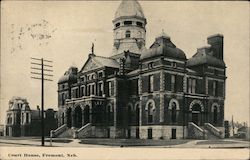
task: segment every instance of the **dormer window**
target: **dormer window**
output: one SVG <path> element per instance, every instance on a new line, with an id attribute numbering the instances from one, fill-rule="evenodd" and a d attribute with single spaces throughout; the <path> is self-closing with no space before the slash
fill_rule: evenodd
<path id="1" fill-rule="evenodd" d="M 103 72 L 99 72 L 98 75 L 99 78 L 102 78 L 103 76 Z"/>
<path id="2" fill-rule="evenodd" d="M 136 22 L 136 24 L 137 26 L 142 27 L 142 23 L 140 22 Z"/>
<path id="3" fill-rule="evenodd" d="M 172 66 L 173 68 L 177 68 L 177 63 L 176 62 L 172 62 Z"/>
<path id="4" fill-rule="evenodd" d="M 152 63 L 154 62 L 150 62 L 148 65 L 148 68 L 151 69 L 152 69 L 154 64 Z"/>
<path id="5" fill-rule="evenodd" d="M 124 21 L 124 25 L 132 25 L 132 21 Z"/>
<path id="6" fill-rule="evenodd" d="M 131 33 L 128 29 L 125 34 L 126 39 L 127 38 L 130 38 L 130 35 Z"/>
<path id="7" fill-rule="evenodd" d="M 118 27 L 120 26 L 120 23 L 116 23 L 115 26 Z"/>

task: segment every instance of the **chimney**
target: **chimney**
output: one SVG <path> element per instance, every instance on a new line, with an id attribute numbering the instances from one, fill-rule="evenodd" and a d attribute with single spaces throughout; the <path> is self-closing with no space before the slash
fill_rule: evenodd
<path id="1" fill-rule="evenodd" d="M 78 68 L 77 67 L 73 67 L 73 66 L 69 68 L 69 73 L 72 74 L 76 75 L 78 71 Z"/>
<path id="2" fill-rule="evenodd" d="M 211 45 L 211 49 L 213 52 L 213 56 L 221 60 L 225 59 L 223 57 L 223 35 L 221 34 L 214 34 L 216 35 L 212 35 L 207 38 L 207 43 Z"/>

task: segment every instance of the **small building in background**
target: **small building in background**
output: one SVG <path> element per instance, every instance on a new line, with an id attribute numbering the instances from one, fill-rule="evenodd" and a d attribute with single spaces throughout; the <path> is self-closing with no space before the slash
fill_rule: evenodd
<path id="1" fill-rule="evenodd" d="M 4 136 L 4 125 L 0 125 L 0 136 Z"/>
<path id="2" fill-rule="evenodd" d="M 5 136 L 11 136 L 15 137 L 24 136 L 40 136 L 41 134 L 41 111 L 38 105 L 36 110 L 31 110 L 28 102 L 25 98 L 17 97 L 13 97 L 9 102 L 9 108 L 6 113 L 5 134 Z M 44 111 L 45 136 L 49 135 L 50 130 L 57 128 L 57 118 L 56 116 L 57 112 L 52 109 L 48 109 Z"/>
<path id="3" fill-rule="evenodd" d="M 236 137 L 239 138 L 244 138 L 249 139 L 250 137 L 250 127 L 244 126 L 243 126 L 239 128 L 238 127 Z"/>

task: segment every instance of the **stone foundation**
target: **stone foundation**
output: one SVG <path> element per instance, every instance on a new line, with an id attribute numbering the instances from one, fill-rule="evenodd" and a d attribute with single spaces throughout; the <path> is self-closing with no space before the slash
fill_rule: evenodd
<path id="1" fill-rule="evenodd" d="M 186 126 L 176 126 L 172 125 L 174 126 L 141 126 L 139 127 L 140 133 L 139 132 L 140 139 L 148 139 L 149 137 L 148 133 L 148 129 L 152 129 L 152 139 L 170 139 L 174 138 L 174 135 L 172 135 L 172 129 L 174 129 L 176 130 L 176 134 L 175 135 L 176 139 L 180 139 L 187 138 L 187 130 Z"/>

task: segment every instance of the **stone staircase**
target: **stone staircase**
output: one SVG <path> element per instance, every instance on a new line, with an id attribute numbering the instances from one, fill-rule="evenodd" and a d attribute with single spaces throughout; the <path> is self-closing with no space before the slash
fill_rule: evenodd
<path id="1" fill-rule="evenodd" d="M 80 128 L 68 128 L 66 124 L 65 124 L 61 126 L 55 130 L 51 130 L 50 136 L 54 138 L 56 137 L 63 138 L 80 138 L 91 137 L 92 131 L 92 127 L 91 123 L 89 123 L 85 125 Z"/>
<path id="2" fill-rule="evenodd" d="M 76 129 L 68 128 L 68 129 L 59 135 L 57 136 L 60 138 L 74 138 L 74 134 Z"/>
<path id="3" fill-rule="evenodd" d="M 87 124 L 80 128 L 81 129 L 76 130 L 75 135 L 74 139 L 75 138 L 85 138 L 93 136 L 92 135 L 92 127 L 91 123 L 87 123 Z"/>
<path id="4" fill-rule="evenodd" d="M 188 125 L 188 138 L 193 139 L 204 139 L 205 135 L 205 131 L 201 128 L 192 122 L 189 122 Z"/>
<path id="5" fill-rule="evenodd" d="M 222 136 L 222 132 L 211 124 L 209 123 L 205 123 L 204 126 L 198 126 L 192 122 L 189 122 L 188 127 L 188 138 L 193 139 L 218 139 L 223 138 Z"/>

